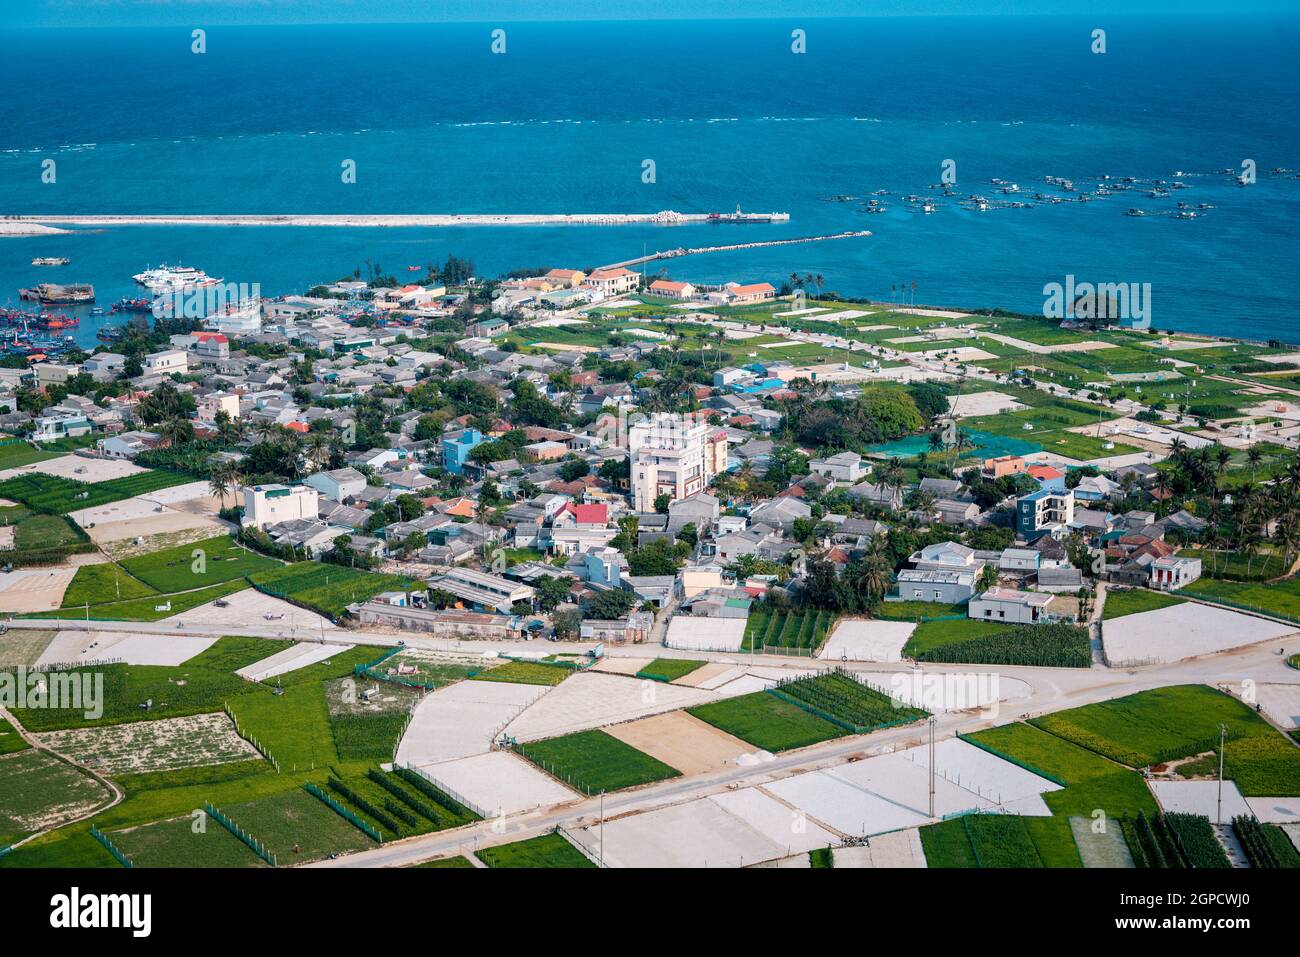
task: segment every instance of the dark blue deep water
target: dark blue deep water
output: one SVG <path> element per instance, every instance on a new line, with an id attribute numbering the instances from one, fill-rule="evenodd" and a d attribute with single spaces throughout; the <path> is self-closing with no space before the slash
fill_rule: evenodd
<path id="1" fill-rule="evenodd" d="M 653 250 L 867 228 L 871 238 L 701 256 L 672 263 L 673 275 L 698 281 L 782 279 L 793 271 L 821 273 L 831 291 L 888 298 L 895 283 L 917 283 L 917 302 L 1039 310 L 1044 283 L 1064 279 L 1151 282 L 1154 326 L 1300 341 L 1300 179 L 1267 171 L 1300 168 L 1300 19 L 1201 20 L 1001 18 L 543 24 L 507 24 L 507 54 L 490 53 L 490 25 L 212 28 L 206 55 L 192 55 L 188 29 L 1 32 L 7 92 L 0 100 L 0 213 L 527 212 L 777 210 L 793 214 L 789 224 L 736 226 L 516 227 L 382 230 L 129 227 L 65 236 L 0 240 L 0 304 L 37 280 L 94 282 L 102 304 L 134 291 L 129 275 L 160 261 L 182 260 L 233 281 L 260 282 L 266 294 L 299 292 L 372 259 L 393 273 L 455 253 L 473 259 L 484 276 L 531 265 L 588 267 Z M 996 196 L 991 177 L 1014 181 L 1031 194 L 1052 174 L 1086 186 L 1102 175 L 1171 179 L 1180 170 L 1190 187 L 1164 200 L 1128 195 L 1094 203 L 971 212 L 951 201 L 928 217 L 897 202 L 881 216 L 824 197 L 878 190 L 929 195 L 944 159 L 955 159 L 960 192 Z M 1246 189 L 1218 171 L 1255 159 L 1261 179 Z M 1193 221 L 1167 215 L 1177 199 L 1216 207 Z M 73 266 L 39 271 L 28 264 L 34 255 L 70 256 Z M 1107 29 L 1107 54 L 1089 52 L 1091 28 Z M 808 30 L 808 53 L 790 53 L 790 30 Z M 40 183 L 41 160 L 58 162 L 58 184 Z M 358 183 L 340 183 L 340 163 L 356 160 Z M 644 158 L 657 164 L 656 184 L 640 181 Z M 1151 209 L 1147 218 L 1124 217 L 1130 205 Z M 84 322 L 78 337 L 93 341 L 94 323 Z"/>

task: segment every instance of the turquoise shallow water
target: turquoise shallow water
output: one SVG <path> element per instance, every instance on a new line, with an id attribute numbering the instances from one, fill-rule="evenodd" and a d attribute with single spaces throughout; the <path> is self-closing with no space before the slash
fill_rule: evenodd
<path id="1" fill-rule="evenodd" d="M 971 449 L 963 453 L 962 458 L 974 457 L 990 458 L 1008 455 L 1027 455 L 1044 450 L 1043 446 L 1038 443 L 976 430 L 964 430 L 972 445 Z M 921 435 L 907 437 L 896 441 L 869 446 L 866 452 L 906 458 L 916 456 L 923 452 L 931 452 L 928 436 Z"/>
<path id="2" fill-rule="evenodd" d="M 1161 21 L 1110 17 L 1108 54 L 1089 54 L 1085 20 L 999 19 L 510 24 L 507 55 L 492 56 L 485 25 L 211 29 L 207 55 L 190 54 L 188 30 L 88 30 L 3 34 L 11 75 L 41 79 L 0 102 L 0 212 L 79 213 L 715 211 L 735 208 L 789 211 L 791 223 L 765 226 L 488 227 L 382 230 L 137 227 L 0 242 L 0 304 L 39 279 L 94 282 L 103 302 L 134 292 L 129 277 L 149 265 L 182 259 L 235 282 L 259 282 L 267 293 L 297 292 L 375 261 L 394 273 L 456 253 L 473 259 L 484 276 L 524 267 L 597 265 L 656 250 L 870 228 L 871 238 L 698 256 L 672 263 L 673 275 L 702 282 L 785 278 L 792 272 L 823 274 L 827 290 L 882 298 L 915 281 L 918 302 L 1039 310 L 1045 284 L 1065 279 L 1151 283 L 1155 326 L 1300 341 L 1293 304 L 1300 296 L 1300 179 L 1266 175 L 1246 190 L 1216 172 L 1252 157 L 1260 170 L 1300 167 L 1300 69 L 1294 56 L 1298 20 Z M 944 159 L 956 160 L 959 191 L 995 196 L 992 177 L 1042 191 L 1044 176 L 1170 178 L 1179 170 L 1190 187 L 1164 200 L 1130 198 L 974 213 L 949 201 L 932 216 L 903 207 L 898 194 L 929 194 Z M 1121 215 L 1132 204 L 1168 213 L 1177 199 L 1215 206 L 1198 220 Z M 892 190 L 890 212 L 874 216 L 826 197 Z M 28 263 L 36 255 L 70 255 L 71 268 L 36 271 Z M 791 54 L 788 35 L 795 25 L 808 29 L 808 54 Z M 57 161 L 58 183 L 40 183 L 40 162 Z M 342 160 L 356 160 L 357 184 L 340 182 Z M 642 183 L 643 160 L 656 162 L 656 183 Z M 78 336 L 92 342 L 95 325 L 87 317 Z"/>

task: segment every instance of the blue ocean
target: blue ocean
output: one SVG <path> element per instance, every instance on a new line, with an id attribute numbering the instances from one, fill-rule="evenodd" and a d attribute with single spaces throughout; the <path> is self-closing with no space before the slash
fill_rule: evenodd
<path id="1" fill-rule="evenodd" d="M 1065 280 L 1152 283 L 1152 322 L 1158 327 L 1299 342 L 1300 170 L 1300 19 L 1004 18 L 535 23 L 504 24 L 506 53 L 492 53 L 491 24 L 211 28 L 204 55 L 192 54 L 189 29 L 10 31 L 2 33 L 10 93 L 0 101 L 0 214 L 710 212 L 736 209 L 790 212 L 788 224 L 362 229 L 138 226 L 80 230 L 70 235 L 0 239 L 0 305 L 36 281 L 94 282 L 101 305 L 138 291 L 129 277 L 151 265 L 181 261 L 231 281 L 260 283 L 264 294 L 295 293 L 374 262 L 393 274 L 455 254 L 473 260 L 482 276 L 525 267 L 590 267 L 658 250 L 870 229 L 871 237 L 695 256 L 669 263 L 674 278 L 780 282 L 794 272 L 820 274 L 826 290 L 890 300 L 904 283 L 920 303 L 1040 311 L 1045 283 Z M 955 162 L 956 192 L 1005 200 L 991 180 L 1014 181 L 1025 194 L 1054 191 L 1043 178 L 1064 177 L 1089 190 L 1101 177 L 1179 180 L 1188 187 L 1158 200 L 1135 191 L 1095 201 L 976 211 L 933 190 L 945 159 Z M 1234 178 L 1248 158 L 1258 167 L 1258 182 L 1241 188 Z M 868 215 L 859 202 L 881 189 L 888 210 Z M 937 199 L 932 215 L 901 201 L 907 193 Z M 67 268 L 32 268 L 33 256 L 68 256 Z M 1207 206 L 1194 218 L 1177 218 L 1175 201 Z M 101 319 L 86 318 L 77 336 L 89 344 Z M 41 183 L 41 163 L 57 162 L 57 183 Z M 1106 30 L 1106 53 L 1093 54 L 1091 32 Z M 342 183 L 341 163 L 355 160 L 357 183 Z M 791 52 L 794 29 L 806 30 L 806 53 Z M 655 182 L 643 182 L 643 161 L 654 161 Z"/>

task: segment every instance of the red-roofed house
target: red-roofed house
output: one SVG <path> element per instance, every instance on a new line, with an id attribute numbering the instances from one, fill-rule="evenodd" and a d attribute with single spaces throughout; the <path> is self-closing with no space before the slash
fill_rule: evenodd
<path id="1" fill-rule="evenodd" d="M 651 283 L 648 291 L 653 295 L 676 299 L 685 300 L 694 298 L 696 294 L 696 287 L 686 282 L 678 282 L 660 279 Z"/>
<path id="2" fill-rule="evenodd" d="M 569 503 L 557 514 L 553 524 L 557 528 L 604 528 L 608 523 L 608 507 L 604 504 L 583 504 Z"/>
<path id="3" fill-rule="evenodd" d="M 582 285 L 592 289 L 606 297 L 619 295 L 630 292 L 636 289 L 640 281 L 640 275 L 624 268 L 597 269 L 584 279 Z"/>

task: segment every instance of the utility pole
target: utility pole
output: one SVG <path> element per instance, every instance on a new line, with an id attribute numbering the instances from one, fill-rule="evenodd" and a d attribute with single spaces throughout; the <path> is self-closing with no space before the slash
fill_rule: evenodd
<path id="1" fill-rule="evenodd" d="M 1218 777 L 1218 792 L 1217 801 L 1216 822 L 1221 825 L 1222 823 L 1222 789 L 1224 769 L 1224 752 L 1226 733 L 1226 725 L 1220 722 L 1219 770 Z"/>
<path id="2" fill-rule="evenodd" d="M 935 745 L 934 734 L 936 719 L 932 716 L 928 720 L 930 734 L 929 747 L 930 782 L 929 787 L 929 815 L 932 819 L 935 815 Z"/>
<path id="3" fill-rule="evenodd" d="M 600 853 L 599 857 L 601 865 L 603 866 L 604 824 L 604 815 L 603 802 L 605 793 L 603 788 L 600 794 L 600 838 L 599 843 L 600 849 Z"/>

